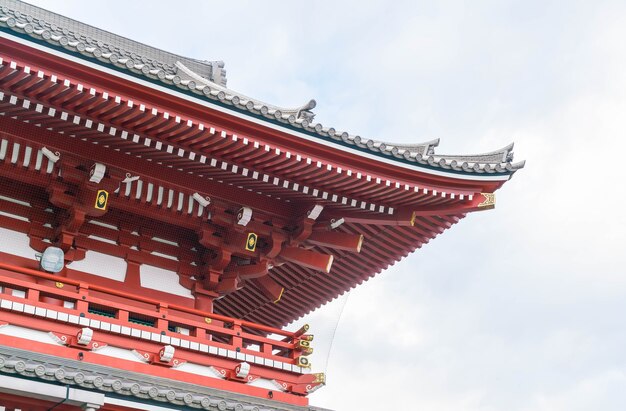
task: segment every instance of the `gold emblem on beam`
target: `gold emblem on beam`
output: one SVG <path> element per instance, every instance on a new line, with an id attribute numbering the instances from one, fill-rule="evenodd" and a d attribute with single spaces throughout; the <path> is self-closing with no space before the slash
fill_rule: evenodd
<path id="1" fill-rule="evenodd" d="M 325 374 L 323 373 L 315 373 L 311 374 L 313 375 L 315 379 L 314 379 L 313 383 L 320 383 L 324 384 L 326 381 Z"/>
<path id="2" fill-rule="evenodd" d="M 306 340 L 299 340 L 297 344 L 298 347 L 301 348 L 310 348 L 310 342 Z"/>
<path id="3" fill-rule="evenodd" d="M 297 365 L 303 368 L 309 368 L 311 367 L 311 363 L 308 358 L 304 357 L 300 356 L 302 357 L 298 357 L 297 361 Z"/>
<path id="4" fill-rule="evenodd" d="M 495 206 L 495 193 L 481 193 L 484 199 L 481 203 L 478 204 L 478 207 L 482 207 Z"/>
<path id="5" fill-rule="evenodd" d="M 95 208 L 99 210 L 106 210 L 108 199 L 108 192 L 105 190 L 98 190 L 94 207 Z"/>
<path id="6" fill-rule="evenodd" d="M 247 237 L 245 248 L 248 251 L 254 252 L 256 248 L 258 237 L 255 233 L 249 233 Z"/>

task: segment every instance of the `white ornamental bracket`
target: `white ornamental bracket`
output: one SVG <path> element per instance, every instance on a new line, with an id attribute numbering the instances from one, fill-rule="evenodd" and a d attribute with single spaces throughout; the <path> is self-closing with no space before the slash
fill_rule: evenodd
<path id="1" fill-rule="evenodd" d="M 211 201 L 210 197 L 203 197 L 200 193 L 196 192 L 192 195 L 192 196 L 194 200 L 195 200 L 203 207 L 207 207 L 209 204 L 210 206 Z"/>
<path id="2" fill-rule="evenodd" d="M 42 153 L 50 162 L 55 163 L 60 159 L 60 153 L 58 152 L 54 152 L 47 148 L 48 147 L 43 147 L 41 150 Z"/>
<path id="3" fill-rule="evenodd" d="M 315 205 L 313 208 L 308 211 L 307 212 L 307 218 L 312 220 L 316 220 L 324 209 L 324 206 L 320 205 Z"/>
<path id="4" fill-rule="evenodd" d="M 175 349 L 172 345 L 167 345 L 162 348 L 159 352 L 159 357 L 160 361 L 169 363 L 173 358 L 175 354 Z"/>
<path id="5" fill-rule="evenodd" d="M 340 218 L 338 219 L 332 219 L 330 222 L 330 227 L 331 229 L 335 229 L 340 226 L 345 222 L 344 218 Z"/>
<path id="6" fill-rule="evenodd" d="M 100 163 L 94 163 L 90 171 L 90 175 L 89 182 L 92 182 L 97 184 L 101 182 L 101 181 L 104 177 L 106 170 L 106 166 Z"/>
<path id="7" fill-rule="evenodd" d="M 83 329 L 79 331 L 76 337 L 77 339 L 77 344 L 86 346 L 90 344 L 92 340 L 93 336 L 93 330 L 89 328 L 83 328 Z"/>
<path id="8" fill-rule="evenodd" d="M 246 226 L 250 221 L 252 216 L 252 209 L 248 207 L 242 207 L 239 211 L 237 215 L 237 224 L 242 226 Z"/>
<path id="9" fill-rule="evenodd" d="M 241 362 L 235 369 L 235 373 L 237 378 L 245 378 L 249 375 L 250 369 L 250 364 L 246 362 Z"/>

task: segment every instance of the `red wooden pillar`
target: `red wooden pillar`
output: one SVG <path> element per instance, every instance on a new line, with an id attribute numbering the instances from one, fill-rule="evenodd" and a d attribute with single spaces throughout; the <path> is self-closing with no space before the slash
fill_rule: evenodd
<path id="1" fill-rule="evenodd" d="M 141 287 L 140 270 L 140 263 L 134 260 L 129 256 L 126 261 L 127 261 L 127 266 L 126 273 L 124 281 L 127 286 L 131 289 L 137 289 Z"/>
<path id="2" fill-rule="evenodd" d="M 63 279 L 66 275 L 66 267 L 60 272 L 58 273 L 59 277 L 58 281 L 54 281 L 46 279 L 40 278 L 36 278 L 35 281 L 38 284 L 54 287 L 61 288 L 65 286 Z M 52 297 L 45 296 L 41 296 L 41 302 L 48 304 L 57 306 L 61 307 L 64 305 L 64 301 L 60 299 Z"/>
<path id="3" fill-rule="evenodd" d="M 213 300 L 219 296 L 216 293 L 206 290 L 201 286 L 197 283 L 195 283 L 192 292 L 195 298 L 194 307 L 195 309 L 209 313 L 213 313 Z"/>

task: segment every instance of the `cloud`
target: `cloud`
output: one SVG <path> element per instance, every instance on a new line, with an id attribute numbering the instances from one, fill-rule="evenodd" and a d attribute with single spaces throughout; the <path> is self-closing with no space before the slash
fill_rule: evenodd
<path id="1" fill-rule="evenodd" d="M 623 394 L 626 383 L 626 376 L 623 370 L 616 369 L 614 370 L 608 370 L 602 373 L 584 378 L 572 387 L 568 389 L 547 394 L 541 394 L 533 398 L 533 404 L 527 410 L 540 411 L 565 410 L 573 411 L 595 409 L 623 409 L 626 405 L 626 401 Z"/>
<path id="2" fill-rule="evenodd" d="M 410 143 L 441 137 L 440 153 L 486 152 L 515 141 L 517 159 L 527 159 L 527 166 L 499 191 L 496 210 L 471 215 L 402 262 L 354 290 L 348 298 L 326 306 L 308 319 L 317 335 L 314 363 L 325 369 L 325 356 L 335 335 L 328 365 L 328 386 L 312 395 L 311 403 L 339 410 L 419 409 L 436 410 L 624 410 L 626 325 L 622 315 L 626 310 L 625 191 L 623 154 L 626 150 L 626 47 L 625 4 L 617 1 L 583 2 L 382 2 L 253 2 L 219 3 L 179 1 L 174 13 L 169 3 L 90 3 L 45 1 L 40 5 L 135 39 L 196 58 L 226 60 L 230 87 L 276 104 L 297 105 L 314 96 L 318 100 L 317 119 L 325 125 L 367 137 Z M 333 327 L 343 310 L 336 334 Z"/>

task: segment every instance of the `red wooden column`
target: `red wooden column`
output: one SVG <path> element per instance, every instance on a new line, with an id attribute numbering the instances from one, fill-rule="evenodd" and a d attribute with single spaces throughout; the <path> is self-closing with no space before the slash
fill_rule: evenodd
<path id="1" fill-rule="evenodd" d="M 197 282 L 193 285 L 192 293 L 195 299 L 194 306 L 195 309 L 209 313 L 213 313 L 213 300 L 219 296 L 217 293 L 209 291 L 205 289 Z"/>

